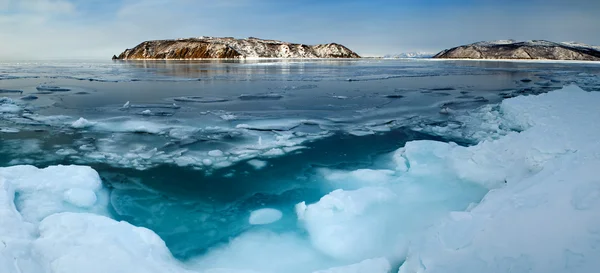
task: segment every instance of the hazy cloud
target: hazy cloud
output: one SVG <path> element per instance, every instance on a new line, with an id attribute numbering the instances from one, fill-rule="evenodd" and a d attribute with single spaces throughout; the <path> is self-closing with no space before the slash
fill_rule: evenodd
<path id="1" fill-rule="evenodd" d="M 204 36 L 257 37 L 307 43 L 339 42 L 364 55 L 377 55 L 410 51 L 435 51 L 461 44 L 483 40 L 512 39 L 522 40 L 545 39 L 556 41 L 576 41 L 600 45 L 600 20 L 596 14 L 600 4 L 592 1 L 576 0 L 570 2 L 554 0 L 511 1 L 491 1 L 393 0 L 346 0 L 318 1 L 308 0 L 301 3 L 293 1 L 257 0 L 212 1 L 206 0 L 44 0 L 0 0 L 0 59 L 71 58 L 108 58 L 144 40 Z"/>

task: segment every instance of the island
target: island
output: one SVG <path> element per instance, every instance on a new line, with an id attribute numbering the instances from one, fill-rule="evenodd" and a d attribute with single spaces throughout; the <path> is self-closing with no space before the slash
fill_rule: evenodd
<path id="1" fill-rule="evenodd" d="M 467 45 L 460 46 L 445 50 L 433 56 L 433 58 L 444 59 L 512 59 L 535 60 L 564 60 L 587 61 L 600 61 L 600 48 L 598 47 L 573 42 L 561 43 L 552 42 L 544 40 L 535 40 L 519 42 L 514 40 L 502 40 L 496 41 L 479 42 Z"/>
<path id="2" fill-rule="evenodd" d="M 171 59 L 175 60 L 200 59 L 235 59 L 258 58 L 294 58 L 305 59 L 328 58 L 361 58 L 358 54 L 342 45 L 334 43 L 314 45 L 297 44 L 274 40 L 267 40 L 251 37 L 244 39 L 238 39 L 230 37 L 206 37 L 181 39 L 146 41 L 131 49 L 126 50 L 117 56 L 113 56 L 113 60 L 118 60 Z"/>

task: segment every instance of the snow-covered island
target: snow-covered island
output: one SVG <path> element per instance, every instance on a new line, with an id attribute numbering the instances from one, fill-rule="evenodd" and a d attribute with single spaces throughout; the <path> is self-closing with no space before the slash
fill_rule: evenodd
<path id="1" fill-rule="evenodd" d="M 495 41 L 479 42 L 467 45 L 460 46 L 445 50 L 433 56 L 433 58 L 446 59 L 513 59 L 536 60 L 565 60 L 588 61 L 600 61 L 600 48 L 595 46 L 572 42 L 567 42 L 559 43 L 542 40 L 535 40 L 520 42 L 513 40 L 501 40 Z"/>
<path id="2" fill-rule="evenodd" d="M 267 40 L 251 37 L 244 39 L 237 39 L 230 37 L 204 37 L 172 40 L 164 40 L 146 41 L 131 49 L 126 50 L 118 56 L 113 56 L 113 59 L 122 60 L 149 59 L 234 59 L 257 58 L 300 58 L 304 59 L 327 58 L 361 58 L 358 54 L 342 45 L 334 43 L 314 45 L 297 44 L 275 40 Z"/>

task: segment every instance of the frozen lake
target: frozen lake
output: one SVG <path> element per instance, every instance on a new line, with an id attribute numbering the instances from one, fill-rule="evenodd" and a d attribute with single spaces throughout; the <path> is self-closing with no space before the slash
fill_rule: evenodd
<path id="1" fill-rule="evenodd" d="M 546 93 L 574 83 L 585 91 L 600 91 L 600 65 L 593 63 L 559 63 L 364 59 L 332 61 L 328 60 L 183 61 L 100 62 L 80 61 L 0 63 L 0 167 L 31 165 L 38 167 L 73 164 L 90 166 L 100 174 L 105 200 L 98 196 L 99 211 L 111 218 L 147 228 L 157 233 L 177 259 L 193 270 L 230 267 L 266 272 L 310 272 L 386 256 L 396 272 L 404 260 L 407 243 L 422 230 L 431 226 L 451 211 L 463 211 L 479 203 L 492 187 L 475 183 L 438 166 L 438 158 L 432 158 L 429 153 L 441 153 L 449 142 L 465 147 L 523 130 L 494 120 L 504 113 L 497 105 L 507 98 Z M 407 155 L 399 150 L 412 141 L 432 141 Z M 86 203 L 90 198 L 76 199 L 75 203 Z M 407 176 L 404 169 L 420 170 Z M 268 256 L 277 261 L 267 266 Z M 17 195 L 15 202 L 18 210 L 21 203 Z M 390 233 L 391 226 L 402 226 Z"/>

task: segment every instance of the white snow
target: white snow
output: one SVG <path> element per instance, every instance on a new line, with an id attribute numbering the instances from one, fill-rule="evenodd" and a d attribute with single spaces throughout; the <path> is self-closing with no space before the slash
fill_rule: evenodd
<path id="1" fill-rule="evenodd" d="M 125 222 L 119 222 L 103 216 L 83 213 L 62 213 L 49 216 L 40 223 L 39 228 L 40 236 L 31 243 L 32 251 L 42 267 L 57 273 L 79 273 L 83 272 L 98 273 L 112 272 L 119 273 L 142 272 L 154 273 L 173 272 L 187 272 L 171 255 L 164 242 L 153 232 L 147 229 L 133 226 Z"/>
<path id="2" fill-rule="evenodd" d="M 561 90 L 537 96 L 519 97 L 504 101 L 500 106 L 505 118 L 526 129 L 520 133 L 513 133 L 494 141 L 485 141 L 476 146 L 468 148 L 454 148 L 451 164 L 459 175 L 493 189 L 480 204 L 468 212 L 453 212 L 420 239 L 413 243 L 407 261 L 401 268 L 400 273 L 420 272 L 595 272 L 600 266 L 600 182 L 596 171 L 600 163 L 600 127 L 596 125 L 600 117 L 600 113 L 597 109 L 600 93 L 588 93 L 574 86 L 570 86 Z"/>
<path id="3" fill-rule="evenodd" d="M 275 209 L 269 208 L 266 208 L 257 210 L 251 212 L 249 219 L 249 223 L 252 225 L 264 225 L 273 223 L 279 221 L 282 217 L 283 215 L 281 211 Z"/>
<path id="4" fill-rule="evenodd" d="M 571 85 L 561 90 L 537 96 L 519 97 L 506 100 L 500 105 L 499 118 L 485 121 L 510 124 L 510 128 L 521 128 L 523 132 L 507 132 L 494 140 L 485 140 L 473 147 L 462 147 L 455 144 L 430 141 L 412 141 L 391 156 L 396 165 L 396 174 L 373 176 L 372 170 L 358 177 L 368 181 L 370 176 L 376 177 L 379 186 L 375 187 L 366 183 L 357 190 L 336 190 L 314 204 L 296 206 L 298 217 L 305 227 L 315 248 L 333 257 L 353 262 L 382 256 L 394 263 L 401 261 L 410 253 L 408 261 L 401 272 L 508 272 L 508 268 L 530 268 L 532 272 L 571 272 L 577 269 L 572 265 L 574 256 L 583 273 L 598 267 L 600 252 L 593 242 L 599 242 L 600 202 L 599 180 L 593 174 L 593 166 L 600 166 L 600 127 L 596 124 L 600 117 L 597 104 L 600 100 L 600 93 L 589 93 Z M 325 174 L 329 178 L 339 178 L 345 188 L 353 179 L 353 172 L 336 172 Z M 477 203 L 476 196 L 486 188 L 490 190 L 481 205 L 471 205 L 469 201 Z"/>

